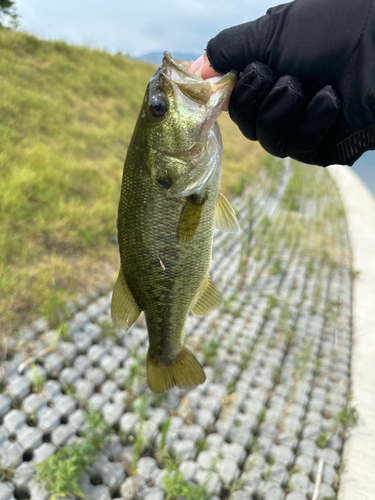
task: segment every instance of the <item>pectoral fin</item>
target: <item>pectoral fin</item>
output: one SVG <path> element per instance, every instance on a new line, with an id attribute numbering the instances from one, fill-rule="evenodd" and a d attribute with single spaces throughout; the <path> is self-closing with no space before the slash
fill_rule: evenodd
<path id="1" fill-rule="evenodd" d="M 180 242 L 185 243 L 191 240 L 197 230 L 200 220 L 205 201 L 199 203 L 195 202 L 188 198 L 184 207 L 181 212 L 178 227 L 178 235 Z"/>
<path id="2" fill-rule="evenodd" d="M 191 310 L 195 315 L 200 316 L 204 315 L 220 307 L 223 303 L 223 297 L 221 293 L 208 274 L 200 295 L 193 306 Z"/>
<path id="3" fill-rule="evenodd" d="M 113 322 L 118 330 L 127 330 L 136 320 L 141 312 L 141 310 L 138 306 L 128 286 L 124 275 L 121 268 L 120 269 L 119 274 L 113 292 L 111 308 L 111 314 Z"/>
<path id="4" fill-rule="evenodd" d="M 240 232 L 240 227 L 234 210 L 225 196 L 220 193 L 217 200 L 215 214 L 215 225 L 218 229 L 229 232 Z"/>

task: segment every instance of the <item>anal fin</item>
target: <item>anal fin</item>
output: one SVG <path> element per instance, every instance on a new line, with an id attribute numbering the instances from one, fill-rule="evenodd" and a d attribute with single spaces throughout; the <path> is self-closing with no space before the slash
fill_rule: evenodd
<path id="1" fill-rule="evenodd" d="M 121 267 L 117 279 L 113 292 L 111 308 L 111 314 L 113 322 L 118 330 L 127 330 L 136 320 L 142 311 L 138 306 L 129 288 Z"/>
<path id="2" fill-rule="evenodd" d="M 215 225 L 218 229 L 229 232 L 240 232 L 240 227 L 234 210 L 228 201 L 223 194 L 219 193 L 217 200 L 215 212 Z"/>
<path id="3" fill-rule="evenodd" d="M 220 307 L 223 303 L 223 297 L 221 293 L 209 275 L 207 275 L 203 288 L 201 292 L 196 301 L 191 309 L 194 314 L 198 316 L 202 316 Z"/>
<path id="4" fill-rule="evenodd" d="M 150 389 L 155 393 L 162 393 L 174 386 L 183 389 L 193 388 L 202 383 L 206 380 L 206 376 L 202 367 L 195 357 L 186 347 L 182 347 L 181 353 L 177 356 L 175 360 L 168 364 L 159 363 L 152 360 L 149 351 L 147 357 L 147 379 Z"/>

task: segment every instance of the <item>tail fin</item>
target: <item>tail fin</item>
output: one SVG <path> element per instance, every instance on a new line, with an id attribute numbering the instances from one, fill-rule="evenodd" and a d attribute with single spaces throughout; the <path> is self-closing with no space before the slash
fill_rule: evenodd
<path id="1" fill-rule="evenodd" d="M 191 352 L 183 346 L 180 355 L 170 364 L 159 364 L 152 361 L 149 352 L 147 356 L 147 376 L 148 384 L 151 390 L 156 393 L 161 393 L 175 386 L 182 389 L 192 388 L 204 382 L 206 378 L 203 368 Z"/>

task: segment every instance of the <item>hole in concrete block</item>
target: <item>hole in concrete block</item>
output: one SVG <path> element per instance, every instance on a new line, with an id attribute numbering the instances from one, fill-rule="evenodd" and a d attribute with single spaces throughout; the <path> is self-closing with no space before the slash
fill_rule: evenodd
<path id="1" fill-rule="evenodd" d="M 26 421 L 29 426 L 32 427 L 36 427 L 37 425 L 37 421 L 36 416 L 32 415 L 28 416 Z"/>
<path id="2" fill-rule="evenodd" d="M 93 475 L 90 479 L 92 485 L 94 485 L 94 486 L 103 484 L 103 482 L 102 478 L 98 475 Z"/>
<path id="3" fill-rule="evenodd" d="M 22 457 L 24 462 L 28 462 L 32 460 L 33 456 L 33 451 L 32 449 L 28 449 L 23 453 L 23 457 Z"/>
<path id="4" fill-rule="evenodd" d="M 30 497 L 30 492 L 24 488 L 16 488 L 15 491 L 14 496 L 16 500 L 28 500 Z"/>
<path id="5" fill-rule="evenodd" d="M 111 489 L 111 498 L 113 499 L 117 498 L 121 498 L 121 492 L 119 487 L 115 487 L 112 491 Z"/>
<path id="6" fill-rule="evenodd" d="M 68 422 L 68 417 L 66 415 L 62 415 L 60 419 L 60 423 L 63 424 L 67 424 Z"/>
<path id="7" fill-rule="evenodd" d="M 51 442 L 51 432 L 48 432 L 44 433 L 42 438 L 43 442 Z"/>
<path id="8" fill-rule="evenodd" d="M 14 442 L 18 441 L 17 440 L 17 436 L 16 433 L 11 433 L 9 436 L 9 441 Z"/>

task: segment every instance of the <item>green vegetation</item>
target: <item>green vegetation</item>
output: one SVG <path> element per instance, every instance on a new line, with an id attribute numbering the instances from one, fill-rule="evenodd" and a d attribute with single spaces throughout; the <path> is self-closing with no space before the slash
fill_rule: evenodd
<path id="1" fill-rule="evenodd" d="M 334 419 L 334 428 L 337 430 L 340 424 L 343 426 L 344 432 L 351 427 L 356 426 L 358 421 L 359 415 L 357 410 L 355 407 L 351 406 L 347 403 L 340 412 L 337 413 Z"/>
<path id="2" fill-rule="evenodd" d="M 206 488 L 209 480 L 209 473 L 207 474 L 207 478 L 204 484 L 200 486 L 193 485 L 183 479 L 182 472 L 178 470 L 178 466 L 173 460 L 168 460 L 166 467 L 167 471 L 163 479 L 163 485 L 165 488 L 166 500 L 170 500 L 174 498 L 183 498 L 186 500 L 196 500 L 201 499 L 207 500 L 213 497 L 214 493 L 208 493 Z"/>
<path id="3" fill-rule="evenodd" d="M 319 437 L 317 441 L 317 446 L 320 448 L 324 448 L 326 446 L 326 442 L 329 436 L 329 434 L 322 432 Z"/>
<path id="4" fill-rule="evenodd" d="M 55 500 L 56 496 L 64 497 L 70 495 L 76 495 L 80 497 L 84 497 L 83 492 L 78 484 L 79 479 L 86 468 L 94 464 L 98 451 L 105 445 L 105 439 L 111 431 L 98 412 L 88 412 L 85 416 L 87 426 L 83 432 L 82 439 L 73 442 L 62 448 L 58 448 L 55 454 L 52 455 L 42 462 L 36 463 L 37 473 L 34 481 L 39 482 L 51 493 L 51 500 Z"/>

